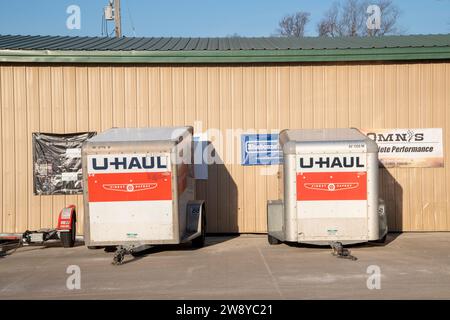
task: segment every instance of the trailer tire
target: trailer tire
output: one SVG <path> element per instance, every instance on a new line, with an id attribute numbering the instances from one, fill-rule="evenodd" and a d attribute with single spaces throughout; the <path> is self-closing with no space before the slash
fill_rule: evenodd
<path id="1" fill-rule="evenodd" d="M 60 237 L 63 247 L 66 248 L 73 247 L 75 243 L 76 233 L 76 224 L 75 219 L 72 219 L 72 223 L 71 230 L 68 232 L 62 232 L 60 233 Z"/>
<path id="2" fill-rule="evenodd" d="M 386 233 L 383 237 L 377 240 L 370 241 L 373 243 L 376 243 L 381 244 L 385 243 L 387 238 L 387 234 Z"/>
<path id="3" fill-rule="evenodd" d="M 202 206 L 202 220 L 201 231 L 201 235 L 196 238 L 192 240 L 192 247 L 196 248 L 200 248 L 204 247 L 205 243 L 206 233 L 206 219 L 205 215 L 206 213 L 204 209 L 204 206 Z"/>
<path id="4" fill-rule="evenodd" d="M 270 235 L 268 235 L 268 243 L 271 245 L 276 245 L 281 244 L 281 241 L 274 237 Z"/>

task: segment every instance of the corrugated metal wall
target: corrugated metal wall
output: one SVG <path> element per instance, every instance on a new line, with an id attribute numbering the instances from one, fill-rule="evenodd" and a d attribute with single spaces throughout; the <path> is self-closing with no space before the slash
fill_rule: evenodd
<path id="1" fill-rule="evenodd" d="M 135 127 L 192 124 L 196 121 L 202 121 L 204 130 L 208 128 L 219 128 L 223 131 L 229 128 L 256 129 L 346 127 L 377 128 L 444 127 L 444 146 L 446 168 L 388 169 L 381 172 L 381 194 L 387 200 L 390 230 L 408 231 L 450 231 L 450 200 L 449 140 L 447 134 L 450 122 L 450 62 L 442 63 L 374 64 L 278 65 L 139 66 L 125 65 L 106 66 L 80 65 L 0 65 L 1 138 L 0 143 L 0 232 L 14 232 L 54 226 L 60 209 L 66 204 L 75 203 L 82 213 L 82 196 L 33 196 L 32 191 L 32 169 L 31 134 L 35 131 L 60 133 L 93 130 L 99 131 L 115 126 Z M 266 200 L 278 198 L 278 184 L 276 176 L 261 176 L 261 167 L 243 167 L 238 164 L 210 165 L 208 182 L 202 180 L 197 187 L 200 195 L 208 200 L 208 232 L 266 232 Z M 225 160 L 227 155 L 222 150 L 218 155 Z M 239 153 L 239 144 L 236 138 L 235 152 Z M 81 218 L 77 224 L 82 227 Z"/>

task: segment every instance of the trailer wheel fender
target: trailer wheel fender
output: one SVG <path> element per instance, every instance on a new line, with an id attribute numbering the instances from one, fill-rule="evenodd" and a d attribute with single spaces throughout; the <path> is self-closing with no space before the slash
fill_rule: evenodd
<path id="1" fill-rule="evenodd" d="M 58 228 L 57 228 L 60 233 L 60 237 L 63 247 L 73 247 L 75 243 L 76 233 L 76 209 L 75 205 L 69 205 L 61 210 L 58 220 Z"/>
<path id="2" fill-rule="evenodd" d="M 198 248 L 203 247 L 205 242 L 206 228 L 206 216 L 205 205 L 204 201 L 199 200 L 193 201 L 188 202 L 187 209 L 187 232 L 200 232 L 200 235 L 192 240 L 192 245 Z"/>
<path id="3" fill-rule="evenodd" d="M 69 205 L 61 210 L 58 217 L 58 221 L 57 230 L 59 231 L 63 231 L 70 230 L 72 226 L 72 222 L 75 221 L 76 223 L 76 209 L 75 205 Z"/>

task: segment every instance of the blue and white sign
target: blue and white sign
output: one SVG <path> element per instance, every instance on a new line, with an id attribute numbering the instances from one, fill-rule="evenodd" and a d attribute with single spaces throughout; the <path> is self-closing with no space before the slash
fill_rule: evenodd
<path id="1" fill-rule="evenodd" d="M 241 134 L 241 165 L 274 165 L 282 163 L 282 151 L 280 147 L 278 139 L 280 135 L 276 134 Z"/>

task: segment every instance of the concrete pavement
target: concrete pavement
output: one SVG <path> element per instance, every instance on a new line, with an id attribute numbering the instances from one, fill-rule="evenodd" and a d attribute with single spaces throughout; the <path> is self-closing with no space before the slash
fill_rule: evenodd
<path id="1" fill-rule="evenodd" d="M 268 245 L 265 235 L 243 235 L 235 237 L 207 237 L 207 247 L 195 250 L 189 245 L 154 247 L 138 258 L 127 256 L 125 265 L 115 266 L 111 264 L 113 253 L 107 253 L 102 250 L 90 250 L 81 245 L 73 248 L 62 248 L 58 242 L 45 247 L 31 246 L 20 248 L 11 255 L 0 257 L 0 299 L 226 299 L 424 299 L 450 298 L 450 233 L 406 233 L 401 235 L 389 234 L 387 245 L 361 245 L 350 248 L 358 260 L 354 261 L 332 257 L 330 249 L 310 246 Z M 80 289 L 70 290 L 65 286 L 69 275 L 67 270 L 70 265 L 80 267 Z M 376 278 L 369 278 L 378 267 L 381 273 L 380 281 L 381 289 L 368 290 L 367 281 L 376 285 Z"/>

